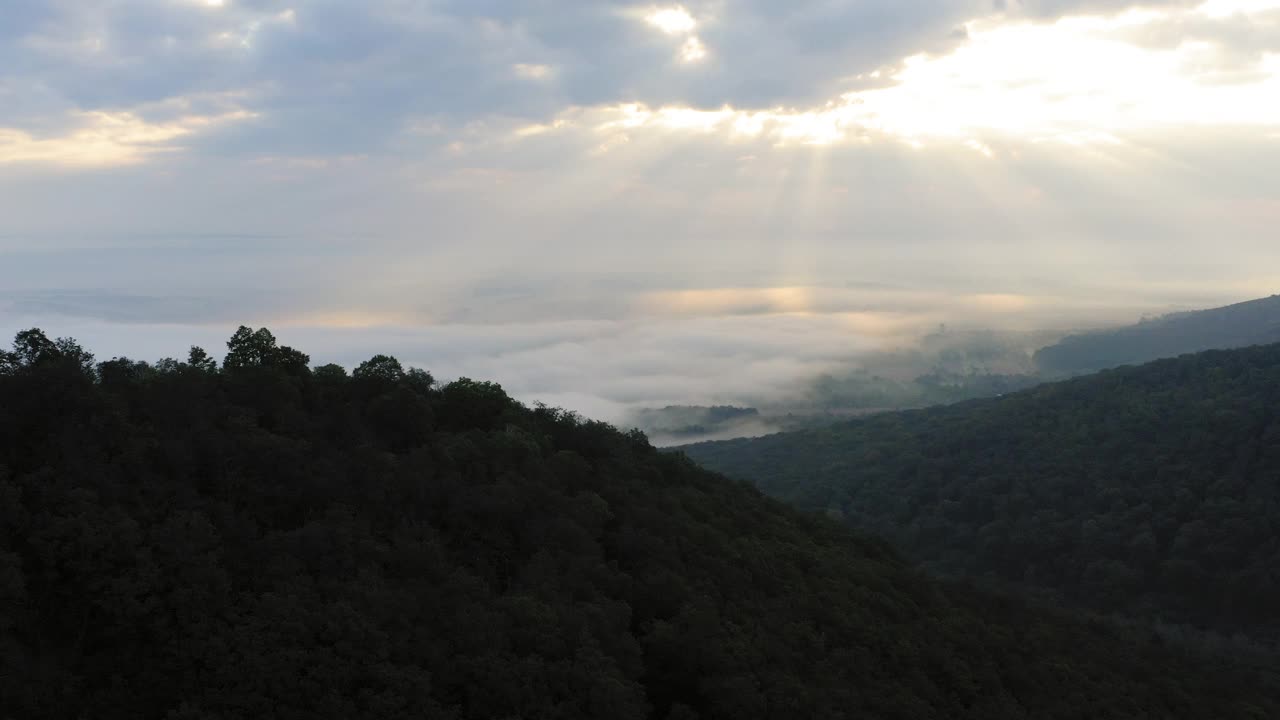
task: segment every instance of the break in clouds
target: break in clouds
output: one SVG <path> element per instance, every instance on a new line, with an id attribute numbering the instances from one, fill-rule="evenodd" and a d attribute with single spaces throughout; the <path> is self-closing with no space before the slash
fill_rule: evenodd
<path id="1" fill-rule="evenodd" d="M 886 352 L 915 347 L 938 328 L 998 330 L 1004 346 L 1030 345 L 1061 331 L 1271 294 L 1280 279 L 1280 175 L 1280 3 L 1261 0 L 1190 2 L 754 2 L 298 2 L 267 0 L 142 0 L 106 3 L 18 1 L 0 29 L 0 331 L 38 325 L 55 335 L 74 335 L 103 355 L 180 356 L 193 338 L 216 352 L 237 324 L 265 325 L 319 362 L 353 363 L 386 351 L 444 377 L 493 378 L 524 400 L 541 400 L 621 423 L 638 406 L 786 402 L 820 376 L 882 362 Z"/>

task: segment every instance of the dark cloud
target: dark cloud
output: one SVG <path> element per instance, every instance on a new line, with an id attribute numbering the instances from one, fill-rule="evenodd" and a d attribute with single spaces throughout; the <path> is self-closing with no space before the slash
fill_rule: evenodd
<path id="1" fill-rule="evenodd" d="M 999 10 L 1042 19 L 1077 10 L 1112 11 L 1136 3 L 1077 0 L 996 3 L 991 0 L 810 0 L 782 3 L 771 0 L 691 0 L 684 5 L 700 23 L 694 31 L 710 52 L 703 62 L 683 65 L 676 59 L 685 35 L 666 36 L 641 20 L 650 3 L 561 0 L 451 0 L 432 3 L 254 0 L 228 0 L 219 8 L 194 0 L 20 0 L 6 15 L 0 37 L 0 86 L 7 96 L 43 96 L 43 101 L 25 101 L 26 127 L 40 112 L 52 119 L 58 106 L 85 109 L 133 109 L 180 97 L 218 96 L 259 114 L 208 139 L 210 152 L 335 153 L 382 150 L 408 125 L 423 117 L 444 118 L 456 126 L 480 116 L 544 117 L 565 106 L 636 101 L 712 108 L 727 104 L 742 107 L 809 106 L 870 81 L 856 77 L 920 52 L 944 52 L 966 40 L 961 23 Z M 535 81 L 512 70 L 518 64 L 547 66 L 548 76 Z"/>

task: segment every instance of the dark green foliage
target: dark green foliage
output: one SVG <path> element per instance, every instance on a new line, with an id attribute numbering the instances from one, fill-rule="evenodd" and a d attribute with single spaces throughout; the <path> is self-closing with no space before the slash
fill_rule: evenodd
<path id="1" fill-rule="evenodd" d="M 874 410 L 905 409 L 960 402 L 966 400 L 995 396 L 1028 388 L 1040 383 L 1044 379 L 1030 374 L 999 374 L 970 372 L 966 374 L 936 370 L 915 377 L 908 381 L 900 381 L 861 370 L 839 376 L 823 375 L 816 379 L 808 392 L 810 402 L 818 411 L 847 410 Z"/>
<path id="2" fill-rule="evenodd" d="M 383 358 L 351 378 L 334 365 L 300 373 L 296 355 L 276 353 L 268 332 L 239 333 L 222 372 L 193 354 L 188 363 L 112 360 L 91 372 L 80 362 L 33 362 L 22 349 L 0 375 L 0 719 L 452 718 L 705 718 L 1260 718 L 1280 715 L 1280 692 L 1264 677 L 1232 667 L 1210 668 L 1152 640 L 926 580 L 907 568 L 883 544 L 854 536 L 839 525 L 797 513 L 753 490 L 651 448 L 644 437 L 546 408 L 521 407 L 495 384 L 463 380 L 436 389 L 427 373 L 394 373 Z"/>
<path id="3" fill-rule="evenodd" d="M 353 373 L 353 377 L 359 380 L 381 384 L 387 386 L 393 385 L 401 381 L 405 376 L 405 372 L 399 361 L 394 357 L 383 355 L 378 355 L 360 364 Z"/>
<path id="4" fill-rule="evenodd" d="M 303 374 L 307 372 L 308 356 L 288 346 L 278 346 L 274 335 L 266 328 L 255 330 L 241 325 L 227 343 L 228 353 L 224 361 L 224 367 L 230 371 L 254 368 L 278 368 L 292 374 Z"/>
<path id="5" fill-rule="evenodd" d="M 447 428 L 455 431 L 496 429 L 509 420 L 515 420 L 512 416 L 514 405 L 499 384 L 485 381 L 476 381 L 463 377 L 445 386 L 440 393 L 439 402 Z"/>
<path id="6" fill-rule="evenodd" d="M 930 570 L 1035 589 L 1067 604 L 1234 636 L 1240 632 L 1252 643 L 1274 646 L 1280 637 L 1280 349 L 1279 345 L 1199 354 L 1050 385 L 998 399 L 875 417 L 814 431 L 687 447 L 685 452 L 706 466 L 754 482 L 768 493 L 804 507 L 844 517 L 856 527 L 881 534 Z"/>
<path id="7" fill-rule="evenodd" d="M 188 357 L 188 365 L 198 370 L 209 372 L 217 370 L 217 362 L 204 350 L 197 346 L 191 346 Z"/>
<path id="8" fill-rule="evenodd" d="M 1165 358 L 1212 349 L 1228 349 L 1280 341 L 1280 295 L 1209 310 L 1172 314 L 1114 330 L 1098 331 L 1070 336 L 1035 353 L 1035 362 L 1042 372 L 1054 374 L 1074 374 Z"/>
<path id="9" fill-rule="evenodd" d="M 68 338 L 49 339 L 45 333 L 37 328 L 17 332 L 10 351 L 0 350 L 0 373 L 11 373 L 26 369 L 48 368 L 58 366 L 67 366 L 76 368 L 86 373 L 90 372 L 93 365 L 93 356 L 72 339 Z"/>
<path id="10" fill-rule="evenodd" d="M 336 364 L 328 364 L 314 368 L 312 377 L 318 382 L 325 384 L 342 385 L 348 379 L 348 374 L 345 368 Z"/>

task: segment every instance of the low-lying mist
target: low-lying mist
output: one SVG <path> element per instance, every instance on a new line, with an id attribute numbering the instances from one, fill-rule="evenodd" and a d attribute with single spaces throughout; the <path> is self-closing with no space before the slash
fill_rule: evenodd
<path id="1" fill-rule="evenodd" d="M 495 380 L 522 401 L 563 407 L 625 427 L 640 427 L 659 445 L 765 434 L 880 410 L 928 405 L 1017 390 L 1033 381 L 1032 353 L 1074 329 L 1131 322 L 1154 307 L 1130 304 L 1120 309 L 1007 295 L 918 293 L 871 287 L 840 288 L 773 288 L 617 293 L 606 303 L 591 303 L 551 292 L 531 292 L 518 301 L 491 295 L 473 298 L 439 323 L 426 320 L 385 321 L 375 314 L 283 315 L 277 319 L 247 317 L 243 323 L 269 325 L 283 343 L 310 349 L 313 364 L 336 362 L 352 368 L 376 350 L 394 353 L 404 364 L 426 368 L 443 380 L 461 377 Z M 38 325 L 54 335 L 74 336 L 106 358 L 117 355 L 149 360 L 183 356 L 193 339 L 218 357 L 240 318 L 226 310 L 224 320 L 146 324 L 119 320 L 111 298 L 75 297 L 56 307 L 26 303 L 0 315 L 5 333 Z"/>
<path id="2" fill-rule="evenodd" d="M 943 325 L 916 338 L 897 338 L 886 342 L 884 347 L 868 350 L 810 374 L 794 377 L 767 390 L 743 393 L 726 404 L 713 406 L 673 405 L 632 409 L 621 423 L 644 429 L 656 444 L 666 445 L 758 435 L 813 426 L 869 413 L 952 402 L 1020 390 L 1041 381 L 1032 358 L 1035 350 L 1061 338 L 1061 330 L 1029 331 L 978 329 L 956 329 Z"/>

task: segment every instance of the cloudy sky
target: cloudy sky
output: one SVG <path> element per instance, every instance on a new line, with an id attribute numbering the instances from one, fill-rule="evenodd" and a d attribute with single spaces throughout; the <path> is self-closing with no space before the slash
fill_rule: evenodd
<path id="1" fill-rule="evenodd" d="M 1280 278 L 1280 0 L 688 0 L 682 4 L 560 0 L 6 0 L 0 25 L 0 332 L 38 324 L 53 334 L 77 336 L 101 355 L 178 356 L 194 341 L 215 349 L 237 324 L 266 325 L 320 361 L 354 362 L 383 350 L 438 373 L 496 378 L 516 393 L 609 417 L 628 404 L 722 400 L 829 368 L 943 322 L 1024 329 L 1079 326 L 1272 294 Z"/>

